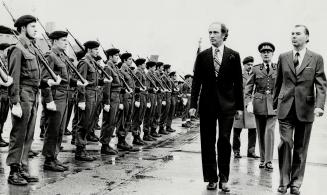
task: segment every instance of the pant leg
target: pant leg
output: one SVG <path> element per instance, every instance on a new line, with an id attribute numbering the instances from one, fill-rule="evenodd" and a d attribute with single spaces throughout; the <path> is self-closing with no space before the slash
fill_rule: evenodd
<path id="1" fill-rule="evenodd" d="M 67 111 L 67 117 L 65 125 L 65 130 L 68 129 L 69 122 L 72 115 L 73 109 L 75 104 L 75 100 L 73 95 L 74 91 L 68 91 L 68 96 Z"/>
<path id="2" fill-rule="evenodd" d="M 240 128 L 233 128 L 233 151 L 234 153 L 239 152 L 240 152 L 240 148 L 241 144 L 240 140 L 240 136 L 242 129 Z"/>
<path id="3" fill-rule="evenodd" d="M 132 120 L 132 134 L 135 136 L 139 136 L 141 132 L 140 133 L 141 126 L 144 116 L 144 114 L 146 106 L 146 95 L 144 94 L 139 94 L 140 104 L 139 108 L 136 108 L 134 105 L 134 110 Z"/>
<path id="4" fill-rule="evenodd" d="M 158 127 L 162 113 L 162 105 L 163 95 L 165 94 L 161 93 L 157 93 L 159 94 L 156 94 L 156 107 L 154 119 L 152 123 L 152 127 L 150 128 L 155 129 Z"/>
<path id="5" fill-rule="evenodd" d="M 219 131 L 219 136 L 217 145 L 218 157 L 218 165 L 220 182 L 228 182 L 229 178 L 230 168 L 231 146 L 230 141 L 230 137 L 234 119 L 234 115 L 218 115 Z"/>
<path id="6" fill-rule="evenodd" d="M 174 118 L 176 107 L 176 96 L 174 95 L 172 95 L 171 99 L 171 103 L 170 108 L 168 114 L 166 127 L 171 128 L 173 118 Z"/>
<path id="7" fill-rule="evenodd" d="M 255 118 L 257 130 L 259 144 L 260 160 L 261 162 L 265 162 L 265 139 L 266 121 L 266 116 L 262 115 L 255 115 Z"/>
<path id="8" fill-rule="evenodd" d="M 3 131 L 5 121 L 6 122 L 9 110 L 9 101 L 8 96 L 7 94 L 4 94 L 0 95 L 0 137 Z"/>
<path id="9" fill-rule="evenodd" d="M 151 130 L 151 125 L 154 120 L 155 122 L 155 112 L 157 108 L 156 103 L 157 98 L 156 95 L 151 93 L 150 95 L 149 93 L 149 100 L 151 104 L 151 107 L 145 109 L 145 113 L 143 127 L 143 131 L 145 135 L 149 134 Z"/>
<path id="10" fill-rule="evenodd" d="M 271 162 L 273 159 L 274 144 L 275 132 L 275 128 L 276 120 L 277 120 L 276 116 L 268 116 L 266 120 L 265 140 L 265 162 Z"/>
<path id="11" fill-rule="evenodd" d="M 248 149 L 247 153 L 250 154 L 254 154 L 255 152 L 256 141 L 257 137 L 256 128 L 252 128 L 248 129 Z"/>
<path id="12" fill-rule="evenodd" d="M 163 128 L 167 123 L 169 112 L 171 105 L 171 93 L 167 93 L 165 94 L 166 96 L 166 105 L 162 107 L 163 109 L 161 115 L 160 121 L 159 124 L 160 128 Z"/>
<path id="13" fill-rule="evenodd" d="M 130 99 L 128 94 L 125 94 L 123 98 L 123 102 L 124 108 L 123 110 L 119 110 L 118 115 L 117 131 L 116 133 L 118 138 L 121 139 L 125 139 L 126 136 L 128 132 L 127 125 L 128 127 L 128 120 L 129 114 L 131 110 L 131 103 L 132 103 L 131 99 Z"/>

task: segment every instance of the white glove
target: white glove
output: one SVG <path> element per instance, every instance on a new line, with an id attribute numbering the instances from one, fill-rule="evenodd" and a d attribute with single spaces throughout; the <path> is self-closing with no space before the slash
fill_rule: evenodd
<path id="1" fill-rule="evenodd" d="M 13 78 L 11 76 L 7 76 L 7 82 L 0 81 L 2 83 L 0 84 L 6 87 L 10 87 L 8 86 L 12 85 L 13 81 Z"/>
<path id="2" fill-rule="evenodd" d="M 252 102 L 249 102 L 246 108 L 247 110 L 247 112 L 252 113 L 253 113 L 253 106 Z"/>
<path id="3" fill-rule="evenodd" d="M 190 116 L 195 116 L 196 110 L 195 108 L 191 108 L 189 111 Z"/>
<path id="4" fill-rule="evenodd" d="M 57 78 L 55 82 L 53 79 L 48 79 L 47 83 L 50 87 L 55 85 L 59 85 L 61 81 L 61 77 L 58 75 L 57 74 Z"/>
<path id="5" fill-rule="evenodd" d="M 188 99 L 186 98 L 182 98 L 183 104 L 185 107 L 187 105 Z"/>
<path id="6" fill-rule="evenodd" d="M 166 101 L 162 101 L 162 105 L 165 106 L 166 105 Z"/>
<path id="7" fill-rule="evenodd" d="M 109 112 L 110 108 L 110 105 L 109 104 L 105 104 L 103 109 L 105 110 L 103 111 Z"/>
<path id="8" fill-rule="evenodd" d="M 77 86 L 84 87 L 88 85 L 89 84 L 88 81 L 84 80 L 84 83 L 82 83 L 79 79 L 77 82 Z"/>
<path id="9" fill-rule="evenodd" d="M 113 79 L 111 76 L 110 80 L 106 78 L 104 78 L 104 83 L 110 83 L 114 80 Z"/>
<path id="10" fill-rule="evenodd" d="M 149 102 L 146 104 L 147 108 L 150 108 L 151 107 L 151 103 Z"/>
<path id="11" fill-rule="evenodd" d="M 52 102 L 46 103 L 46 108 L 51 111 L 56 111 L 56 105 L 54 101 L 50 101 Z"/>
<path id="12" fill-rule="evenodd" d="M 123 104 L 119 104 L 119 110 L 123 110 L 124 109 L 124 105 Z"/>
<path id="13" fill-rule="evenodd" d="M 80 102 L 79 101 L 78 106 L 81 110 L 85 110 L 86 106 L 85 102 Z"/>
<path id="14" fill-rule="evenodd" d="M 135 107 L 138 108 L 140 107 L 140 102 L 139 101 L 135 101 Z"/>
<path id="15" fill-rule="evenodd" d="M 11 110 L 12 114 L 17 117 L 21 118 L 22 116 L 22 109 L 20 104 L 18 103 L 16 104 L 14 104 Z"/>

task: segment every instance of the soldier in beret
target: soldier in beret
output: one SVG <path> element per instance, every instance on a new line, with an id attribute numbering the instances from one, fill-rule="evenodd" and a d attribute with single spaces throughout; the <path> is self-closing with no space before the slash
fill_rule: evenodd
<path id="1" fill-rule="evenodd" d="M 234 120 L 233 129 L 233 146 L 232 146 L 234 154 L 234 158 L 241 158 L 240 152 L 240 148 L 241 144 L 240 135 L 243 128 L 248 129 L 248 143 L 247 156 L 251 158 L 260 158 L 255 154 L 256 136 L 256 129 L 255 118 L 253 113 L 249 113 L 245 108 L 244 111 L 243 117 L 239 118 L 240 119 L 235 118 Z M 251 56 L 249 56 L 243 59 L 243 73 L 242 71 L 243 79 L 243 88 L 245 88 L 246 83 L 250 75 L 252 67 L 254 62 L 254 58 Z"/>
<path id="2" fill-rule="evenodd" d="M 45 107 L 45 114 L 47 117 L 44 142 L 42 153 L 45 158 L 43 168 L 50 171 L 61 172 L 68 170 L 68 166 L 65 165 L 58 160 L 57 157 L 59 153 L 63 136 L 65 130 L 67 117 L 67 111 L 69 87 L 85 87 L 88 83 L 84 83 L 77 79 L 73 78 L 73 73 L 69 67 L 72 63 L 69 58 L 65 53 L 68 43 L 67 37 L 68 33 L 64 31 L 54 31 L 49 36 L 52 43 L 52 47 L 46 58 L 51 69 L 63 79 L 59 85 L 42 89 L 42 95 Z M 51 78 L 46 69 L 42 69 L 42 76 L 45 81 Z"/>
<path id="3" fill-rule="evenodd" d="M 174 118 L 176 110 L 177 98 L 180 92 L 179 87 L 178 89 L 177 82 L 176 84 L 177 78 L 176 71 L 173 71 L 168 73 L 168 79 L 171 85 L 172 92 L 171 93 L 171 101 L 170 108 L 168 112 L 167 120 L 166 125 L 166 131 L 169 132 L 175 132 L 176 130 L 171 127 L 173 118 Z"/>
<path id="4" fill-rule="evenodd" d="M 184 108 L 182 115 L 182 121 L 186 121 L 186 122 L 182 124 L 182 127 L 190 128 L 192 126 L 191 119 L 191 118 L 188 111 L 189 111 L 190 107 L 191 94 L 192 84 L 192 80 L 193 76 L 189 74 L 188 74 L 184 76 L 185 80 L 185 81 L 182 86 L 181 91 L 183 95 L 182 94 L 182 98 L 183 110 Z"/>
<path id="5" fill-rule="evenodd" d="M 57 76 L 56 81 L 49 79 L 45 82 L 41 77 L 41 68 L 44 64 L 41 63 L 43 59 L 38 49 L 35 44 L 36 31 L 36 17 L 29 15 L 24 15 L 17 19 L 14 25 L 19 33 L 19 40 L 17 44 L 8 51 L 9 65 L 9 74 L 13 79 L 13 83 L 9 88 L 9 99 L 12 115 L 12 129 L 10 135 L 9 151 L 6 162 L 9 167 L 10 165 L 10 173 L 8 179 L 8 183 L 15 185 L 26 185 L 30 182 L 37 182 L 38 178 L 30 175 L 28 171 L 28 152 L 30 151 L 33 140 L 38 104 L 39 88 L 42 88 L 59 84 L 61 80 L 60 76 Z"/>
<path id="6" fill-rule="evenodd" d="M 274 135 L 276 120 L 276 113 L 273 109 L 272 93 L 276 77 L 276 64 L 272 63 L 271 61 L 275 48 L 273 44 L 268 42 L 263 42 L 258 46 L 258 50 L 260 53 L 263 61 L 264 62 L 253 66 L 252 70 L 246 84 L 245 91 L 245 101 L 247 104 L 247 112 L 253 112 L 255 116 L 259 143 L 260 161 L 259 168 L 264 168 L 269 171 L 273 171 L 272 161 L 273 157 L 274 143 Z"/>

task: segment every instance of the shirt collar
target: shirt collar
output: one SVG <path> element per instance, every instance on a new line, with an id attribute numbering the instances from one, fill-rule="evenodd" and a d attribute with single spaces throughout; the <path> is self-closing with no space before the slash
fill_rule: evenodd
<path id="1" fill-rule="evenodd" d="M 222 44 L 217 48 L 219 49 L 219 53 L 223 54 L 224 50 L 224 44 Z M 213 53 L 214 53 L 217 47 L 216 47 L 212 45 L 212 47 Z"/>
<path id="2" fill-rule="evenodd" d="M 307 48 L 305 47 L 299 51 L 297 51 L 293 49 L 293 55 L 294 57 L 297 52 L 298 52 L 300 56 L 300 58 L 303 58 L 306 52 Z"/>

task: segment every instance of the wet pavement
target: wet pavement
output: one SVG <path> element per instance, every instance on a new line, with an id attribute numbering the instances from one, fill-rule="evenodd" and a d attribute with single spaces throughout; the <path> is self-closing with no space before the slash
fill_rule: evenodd
<path id="1" fill-rule="evenodd" d="M 39 176 L 40 182 L 23 187 L 14 186 L 7 184 L 7 177 L 9 173 L 9 168 L 5 163 L 8 148 L 0 148 L 0 194 L 150 194 L 175 195 L 188 194 L 226 194 L 218 191 L 207 191 L 202 176 L 199 128 L 186 129 L 181 127 L 181 119 L 176 119 L 173 123 L 176 132 L 162 138 L 147 147 L 141 147 L 139 152 L 121 152 L 116 156 L 104 156 L 99 154 L 100 144 L 92 143 L 87 146 L 88 151 L 99 158 L 93 162 L 83 162 L 75 161 L 73 151 L 75 147 L 70 144 L 71 136 L 65 136 L 63 145 L 64 149 L 58 158 L 70 167 L 69 171 L 61 173 L 43 171 L 42 167 L 44 159 L 41 154 L 30 160 L 30 173 Z M 277 147 L 279 142 L 278 125 L 276 125 L 274 164 L 274 172 L 268 172 L 258 168 L 259 160 L 244 157 L 240 159 L 231 158 L 231 171 L 230 180 L 231 192 L 227 194 L 277 194 L 278 181 L 279 177 L 277 159 Z M 302 194 L 325 194 L 323 189 L 326 184 L 327 172 L 327 154 L 324 150 L 327 146 L 327 121 L 325 117 L 316 119 L 312 132 L 308 155 L 306 171 L 303 185 L 301 189 Z M 43 142 L 39 138 L 39 127 L 35 133 L 35 141 L 32 148 L 37 151 L 41 151 Z M 247 130 L 241 133 L 241 155 L 246 154 L 247 138 Z M 4 137 L 7 141 L 10 129 L 10 120 L 7 121 Z M 132 140 L 130 133 L 127 139 L 130 144 Z M 118 141 L 114 139 L 112 145 Z M 258 147 L 256 147 L 258 155 Z"/>

